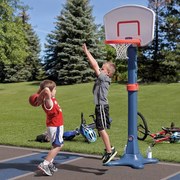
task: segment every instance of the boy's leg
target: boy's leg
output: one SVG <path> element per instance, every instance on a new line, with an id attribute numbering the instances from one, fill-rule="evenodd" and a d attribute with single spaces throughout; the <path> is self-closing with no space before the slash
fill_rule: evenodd
<path id="1" fill-rule="evenodd" d="M 103 164 L 107 164 L 109 162 L 116 156 L 117 152 L 114 147 L 112 147 L 110 143 L 109 136 L 106 131 L 107 130 L 103 130 L 99 132 L 104 143 L 106 148 L 105 151 L 105 153 L 102 158 Z"/>
<path id="2" fill-rule="evenodd" d="M 63 132 L 63 126 L 59 126 L 61 127 L 48 127 L 48 132 L 50 139 L 50 140 L 52 144 L 52 148 L 49 152 L 46 158 L 43 163 L 42 163 L 37 167 L 40 169 L 45 173 L 50 176 L 52 175 L 52 173 L 57 171 L 58 169 L 54 166 L 53 161 L 56 156 L 63 146 L 63 140 L 62 136 Z"/>
<path id="3" fill-rule="evenodd" d="M 47 161 L 49 161 L 49 164 L 48 165 L 51 172 L 57 172 L 58 170 L 53 163 L 54 159 L 63 146 L 62 144 L 61 147 L 53 147 L 50 152 L 49 152 L 47 157 L 46 158 Z"/>
<path id="4" fill-rule="evenodd" d="M 99 133 L 104 143 L 106 150 L 107 153 L 111 153 L 111 146 L 109 136 L 106 131 L 107 130 L 101 130 L 103 131 L 99 131 Z"/>
<path id="5" fill-rule="evenodd" d="M 58 169 L 54 166 L 53 161 L 56 156 L 60 150 L 61 150 L 62 146 L 60 147 L 53 147 L 49 152 L 46 158 L 43 162 L 39 164 L 38 168 L 43 171 L 46 175 L 51 176 L 52 176 L 53 172 L 56 172 Z"/>
<path id="6" fill-rule="evenodd" d="M 49 162 L 51 162 L 52 159 L 54 159 L 61 149 L 63 145 L 60 147 L 54 147 L 56 146 L 52 147 L 52 148 L 49 152 L 45 160 Z"/>
<path id="7" fill-rule="evenodd" d="M 109 136 L 105 129 L 107 128 L 107 118 L 109 121 L 109 106 L 107 105 L 96 105 L 95 111 L 96 117 L 96 126 L 101 137 L 105 146 L 105 154 L 104 154 L 102 159 L 104 164 L 108 163 L 110 161 L 114 158 L 117 153 L 117 152 L 114 147 L 111 147 L 111 145 L 110 141 Z"/>
<path id="8" fill-rule="evenodd" d="M 50 141 L 52 145 L 52 149 L 49 152 L 46 158 L 47 161 L 51 162 L 52 160 L 53 159 L 54 159 L 63 146 L 63 137 L 64 127 L 62 126 L 58 126 L 60 127 L 48 127 L 47 131 L 48 133 L 49 138 L 50 136 Z"/>

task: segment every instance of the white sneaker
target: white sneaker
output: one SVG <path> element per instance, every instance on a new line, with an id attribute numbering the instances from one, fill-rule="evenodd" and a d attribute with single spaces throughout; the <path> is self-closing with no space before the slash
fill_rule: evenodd
<path id="1" fill-rule="evenodd" d="M 58 171 L 58 167 L 57 169 L 53 163 L 51 163 L 48 165 L 51 172 L 57 172 Z"/>
<path id="2" fill-rule="evenodd" d="M 38 168 L 46 174 L 46 175 L 51 176 L 52 176 L 52 174 L 51 170 L 50 170 L 48 165 L 43 165 L 45 164 L 41 163 L 38 165 Z"/>

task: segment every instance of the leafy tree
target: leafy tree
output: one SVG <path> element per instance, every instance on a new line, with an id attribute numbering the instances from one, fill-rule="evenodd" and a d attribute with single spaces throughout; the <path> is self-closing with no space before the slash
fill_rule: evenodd
<path id="1" fill-rule="evenodd" d="M 141 49 L 139 53 L 140 61 L 139 75 L 142 79 L 142 81 L 149 82 L 155 81 L 172 82 L 177 81 L 178 76 L 177 75 L 177 68 L 178 64 L 175 59 L 170 58 L 170 53 L 172 58 L 174 56 L 177 54 L 177 49 L 178 47 L 176 42 L 177 42 L 179 31 L 178 23 L 179 21 L 179 14 L 177 9 L 178 5 L 178 1 L 176 0 L 172 1 L 158 0 L 149 0 L 149 7 L 153 9 L 154 10 L 156 14 L 155 31 L 155 37 L 151 45 L 147 47 Z"/>
<path id="2" fill-rule="evenodd" d="M 27 47 L 27 43 L 24 31 L 20 19 L 14 16 L 13 11 L 14 13 L 13 7 L 9 6 L 8 1 L 4 0 L 4 1 L 0 2 L 0 17 L 1 21 L 0 26 L 0 67 L 1 71 L 0 76 L 0 81 L 3 82 L 7 82 L 18 81 L 18 79 L 15 80 L 14 75 L 17 72 L 15 67 L 19 64 L 23 63 L 25 58 L 28 56 Z"/>
<path id="3" fill-rule="evenodd" d="M 40 45 L 39 40 L 37 36 L 28 22 L 29 18 L 26 14 L 27 6 L 22 6 L 19 0 L 5 0 L 0 3 L 0 19 L 1 17 L 0 32 L 1 36 L 0 37 L 0 67 L 1 71 L 0 76 L 0 82 L 18 82 L 22 81 L 35 80 L 43 78 L 43 72 L 39 57 L 40 49 Z M 21 16 L 17 15 L 20 10 L 21 12 Z"/>
<path id="4" fill-rule="evenodd" d="M 46 53 L 45 58 L 45 65 L 49 78 L 57 81 L 61 84 L 72 84 L 76 83 L 87 82 L 93 80 L 92 70 L 90 68 L 86 58 L 82 50 L 82 44 L 86 43 L 96 60 L 100 62 L 100 57 L 104 59 L 103 49 L 99 50 L 102 45 L 103 44 L 99 44 L 98 27 L 94 23 L 94 19 L 92 16 L 92 8 L 89 4 L 89 0 L 67 0 L 66 4 L 63 7 L 63 9 L 57 19 L 55 30 L 47 36 L 47 41 L 45 53 Z"/>
<path id="5" fill-rule="evenodd" d="M 180 16 L 179 12 L 180 2 L 177 0 L 173 0 L 166 6 L 166 10 L 165 10 L 160 14 L 164 17 L 164 21 L 161 25 L 160 28 L 165 38 L 164 39 L 162 42 L 161 46 L 162 48 L 162 54 L 164 58 L 164 60 L 162 63 L 163 66 L 167 68 L 165 70 L 163 69 L 163 73 L 162 79 L 167 79 L 165 80 L 170 82 L 177 81 L 178 81 L 180 70 L 180 59 L 178 55 L 180 51 L 179 41 L 180 37 Z"/>
<path id="6" fill-rule="evenodd" d="M 23 25 L 27 40 L 28 47 L 28 51 L 29 55 L 28 56 L 25 60 L 23 69 L 21 69 L 25 72 L 29 72 L 27 74 L 30 76 L 27 76 L 26 80 L 40 80 L 44 78 L 45 77 L 44 75 L 45 73 L 42 67 L 42 64 L 40 58 L 39 59 L 40 53 L 40 41 L 38 37 L 32 27 L 31 24 L 28 23 L 29 19 L 29 17 L 26 13 L 26 7 L 23 7 L 20 16 L 22 20 Z"/>

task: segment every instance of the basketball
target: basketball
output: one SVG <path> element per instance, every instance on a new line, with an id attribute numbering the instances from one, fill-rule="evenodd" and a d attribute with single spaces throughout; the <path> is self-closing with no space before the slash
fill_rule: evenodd
<path id="1" fill-rule="evenodd" d="M 39 95 L 40 94 L 34 94 L 30 96 L 29 99 L 29 103 L 33 106 L 37 106 L 37 99 Z"/>

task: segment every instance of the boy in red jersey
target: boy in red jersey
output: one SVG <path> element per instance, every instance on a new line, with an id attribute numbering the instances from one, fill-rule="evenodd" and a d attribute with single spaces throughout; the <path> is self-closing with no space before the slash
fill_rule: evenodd
<path id="1" fill-rule="evenodd" d="M 44 172 L 45 174 L 50 176 L 59 169 L 54 166 L 53 161 L 56 156 L 61 149 L 63 145 L 63 132 L 64 134 L 63 118 L 62 111 L 55 98 L 56 90 L 56 83 L 50 80 L 45 80 L 40 83 L 40 87 L 37 93 L 39 94 L 37 101 L 38 105 L 42 105 L 43 110 L 46 114 L 46 123 L 48 135 L 49 136 L 52 147 L 44 161 L 38 165 L 38 168 Z"/>

